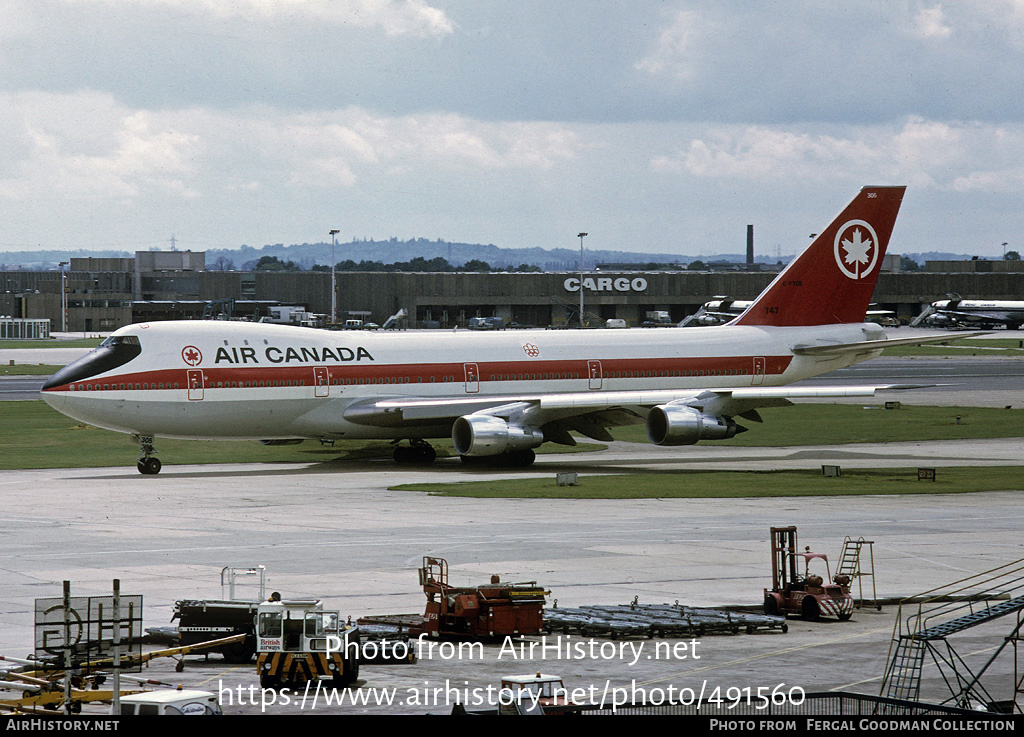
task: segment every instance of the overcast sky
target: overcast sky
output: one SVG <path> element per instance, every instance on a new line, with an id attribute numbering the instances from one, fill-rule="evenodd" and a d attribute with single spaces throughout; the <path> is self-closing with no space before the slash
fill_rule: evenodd
<path id="1" fill-rule="evenodd" d="M 1024 252 L 1024 0 L 959 0 L 945 3 L 908 0 L 621 0 L 1 0 L 0 16 L 0 251 L 60 248 L 144 250 L 171 245 L 194 250 L 324 241 L 335 227 L 341 240 L 423 237 L 513 247 L 576 247 L 582 230 L 588 247 L 699 255 L 744 249 L 746 224 L 753 222 L 758 253 L 792 255 L 866 184 L 907 184 L 908 190 L 890 251 L 951 251 L 1001 258 L 1003 246 Z"/>

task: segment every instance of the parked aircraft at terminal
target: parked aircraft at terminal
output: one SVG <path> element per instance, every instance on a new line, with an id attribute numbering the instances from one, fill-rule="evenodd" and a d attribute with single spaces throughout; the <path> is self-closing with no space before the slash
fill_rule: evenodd
<path id="1" fill-rule="evenodd" d="M 1012 330 L 1018 330 L 1024 322 L 1024 301 L 992 300 L 981 300 L 963 299 L 956 295 L 950 295 L 948 299 L 933 302 L 909 324 L 913 327 L 926 323 L 942 327 L 955 327 L 961 325 L 970 325 L 986 328 L 1001 324 Z"/>
<path id="2" fill-rule="evenodd" d="M 753 302 L 752 300 L 738 300 L 725 296 L 715 296 L 713 299 L 703 304 L 700 309 L 680 322 L 678 327 L 722 325 L 729 322 L 745 312 Z M 869 320 L 884 325 L 886 320 L 891 321 L 898 327 L 894 312 L 889 310 L 877 310 L 868 309 L 865 316 Z"/>
<path id="3" fill-rule="evenodd" d="M 55 374 L 42 389 L 43 398 L 56 409 L 80 421 L 136 436 L 141 447 L 138 470 L 152 474 L 161 469 L 153 447 L 153 437 L 239 439 L 287 442 L 300 439 L 381 438 L 396 441 L 396 461 L 429 462 L 436 456 L 427 439 L 450 437 L 463 460 L 488 459 L 510 465 L 529 465 L 542 442 L 575 445 L 571 430 L 597 440 L 612 441 L 608 427 L 645 423 L 652 443 L 673 446 L 731 437 L 744 430 L 735 420 L 761 421 L 756 408 L 785 405 L 797 397 L 867 396 L 893 386 L 789 388 L 788 384 L 877 356 L 885 345 L 940 341 L 949 336 L 887 341 L 882 327 L 862 322 L 904 193 L 904 187 L 866 187 L 741 315 L 725 326 L 651 331 L 578 330 L 379 334 L 224 321 L 176 321 L 131 325 L 115 331 L 100 347 Z"/>

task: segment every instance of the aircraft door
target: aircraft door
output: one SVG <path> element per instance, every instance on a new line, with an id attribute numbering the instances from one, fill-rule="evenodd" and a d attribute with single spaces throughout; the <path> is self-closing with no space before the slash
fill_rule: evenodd
<path id="1" fill-rule="evenodd" d="M 464 363 L 465 379 L 465 389 L 466 393 L 475 393 L 479 392 L 479 376 L 478 365 L 475 363 Z"/>
<path id="2" fill-rule="evenodd" d="M 329 370 L 325 367 L 313 367 L 314 383 L 314 393 L 315 397 L 327 397 L 329 394 Z"/>
<path id="3" fill-rule="evenodd" d="M 204 380 L 202 370 L 194 369 L 187 371 L 188 400 L 197 401 L 204 399 Z"/>
<path id="4" fill-rule="evenodd" d="M 765 374 L 765 357 L 753 357 L 752 385 L 761 385 L 763 382 Z"/>
<path id="5" fill-rule="evenodd" d="M 594 390 L 600 390 L 602 387 L 602 382 L 603 378 L 601 362 L 598 360 L 588 360 L 589 389 Z"/>

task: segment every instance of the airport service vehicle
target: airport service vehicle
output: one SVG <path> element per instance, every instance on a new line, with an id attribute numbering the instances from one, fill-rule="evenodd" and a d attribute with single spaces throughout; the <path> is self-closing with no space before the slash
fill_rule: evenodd
<path id="1" fill-rule="evenodd" d="M 492 576 L 489 584 L 472 587 L 458 587 L 448 584 L 448 562 L 444 559 L 424 556 L 419 573 L 419 581 L 428 599 L 422 625 L 410 629 L 412 635 L 425 634 L 435 637 L 499 637 L 513 635 L 542 634 L 545 597 L 550 593 L 532 582 L 520 583 L 501 583 L 497 576 Z"/>
<path id="2" fill-rule="evenodd" d="M 255 623 L 259 603 L 266 598 L 265 586 L 266 576 L 265 567 L 261 565 L 249 567 L 224 567 L 221 572 L 221 585 L 222 595 L 220 599 L 184 599 L 176 601 L 171 619 L 178 619 L 178 636 L 180 645 L 193 645 L 211 640 L 245 634 L 245 639 L 216 648 L 229 663 L 249 663 L 256 651 Z"/>
<path id="3" fill-rule="evenodd" d="M 326 611 L 320 600 L 297 599 L 262 602 L 257 611 L 257 671 L 263 688 L 300 687 L 306 683 L 323 677 L 330 678 L 333 686 L 340 687 L 348 686 L 358 678 L 360 658 L 360 641 L 358 627 L 343 625 L 337 611 Z"/>
<path id="4" fill-rule="evenodd" d="M 817 620 L 823 615 L 835 616 L 842 621 L 849 620 L 852 614 L 854 603 L 850 590 L 850 576 L 842 575 L 831 576 L 826 555 L 811 552 L 808 546 L 802 553 L 797 550 L 797 527 L 771 527 L 773 585 L 771 590 L 764 589 L 764 614 L 769 615 L 799 614 L 806 620 Z M 821 560 L 825 566 L 826 577 L 810 572 L 811 561 Z M 798 560 L 803 560 L 803 574 L 799 572 Z"/>
<path id="5" fill-rule="evenodd" d="M 561 676 L 538 673 L 532 674 L 506 676 L 501 679 L 498 711 L 498 715 L 520 715 L 543 714 L 548 710 L 559 707 L 564 709 L 563 713 L 573 713 L 571 709 L 572 705 L 567 698 L 567 691 Z"/>
<path id="6" fill-rule="evenodd" d="M 500 317 L 475 317 L 469 319 L 467 327 L 471 330 L 504 330 L 504 319 Z"/>
<path id="7" fill-rule="evenodd" d="M 576 445 L 572 431 L 603 442 L 614 440 L 607 428 L 644 423 L 652 444 L 676 446 L 729 438 L 745 430 L 737 420 L 761 421 L 757 408 L 789 405 L 794 398 L 873 396 L 876 391 L 905 386 L 786 386 L 879 355 L 885 346 L 947 341 L 948 334 L 888 340 L 882 327 L 863 322 L 904 191 L 904 187 L 864 187 L 851 202 L 742 314 L 724 326 L 660 330 L 459 331 L 442 335 L 426 332 L 387 334 L 220 321 L 173 321 L 126 326 L 114 332 L 100 347 L 56 373 L 42 388 L 42 396 L 53 408 L 84 423 L 133 435 L 140 446 L 139 471 L 149 475 L 160 471 L 153 437 L 297 442 L 303 439 L 392 439 L 397 462 L 424 463 L 435 459 L 428 439 L 450 437 L 463 460 L 487 459 L 499 465 L 528 466 L 544 442 Z"/>
<path id="8" fill-rule="evenodd" d="M 949 299 L 933 302 L 909 324 L 914 327 L 924 323 L 944 327 L 956 327 L 962 325 L 973 325 L 983 328 L 990 328 L 1001 324 L 1012 330 L 1018 330 L 1024 322 L 1024 301 L 996 300 L 980 300 L 964 299 L 957 295 L 949 295 Z"/>
<path id="9" fill-rule="evenodd" d="M 171 689 L 164 689 L 153 691 L 120 696 L 120 716 L 139 715 L 222 715 L 223 711 L 215 693 L 201 690 Z"/>

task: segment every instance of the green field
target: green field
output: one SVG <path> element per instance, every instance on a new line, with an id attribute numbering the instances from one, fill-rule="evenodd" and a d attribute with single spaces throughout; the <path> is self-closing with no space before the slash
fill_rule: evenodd
<path id="1" fill-rule="evenodd" d="M 899 346 L 886 348 L 881 355 L 887 357 L 940 357 L 973 356 L 996 357 L 1019 357 L 1024 356 L 1024 348 L 1020 339 L 961 339 L 946 344 L 915 346 Z"/>
<path id="2" fill-rule="evenodd" d="M 1024 410 L 981 408 L 905 407 L 897 410 L 867 409 L 860 406 L 803 404 L 791 407 L 762 410 L 763 424 L 745 422 L 752 430 L 720 443 L 735 446 L 784 446 L 922 440 L 1024 437 Z M 139 449 L 129 436 L 83 425 L 60 414 L 41 401 L 0 402 L 0 469 L 115 466 L 133 464 Z M 264 446 L 252 441 L 195 441 L 158 439 L 156 445 L 163 464 L 282 462 L 329 462 L 391 456 L 391 446 L 385 441 L 338 441 L 332 448 L 313 441 L 291 446 Z M 643 425 L 612 429 L 616 439 L 647 443 Z M 550 444 L 542 445 L 542 452 L 563 452 L 599 450 L 606 446 L 588 443 L 572 448 Z M 434 441 L 440 456 L 453 454 L 450 441 Z"/>
<path id="3" fill-rule="evenodd" d="M 53 374 L 64 367 L 60 366 L 41 364 L 23 364 L 5 365 L 0 366 L 0 375 L 14 376 L 17 375 L 37 375 L 48 376 Z"/>
<path id="4" fill-rule="evenodd" d="M 606 499 L 787 497 L 865 495 L 964 493 L 987 491 L 1024 491 L 1024 466 L 1001 467 L 941 467 L 936 470 L 936 481 L 920 481 L 916 468 L 866 469 L 843 469 L 842 477 L 825 478 L 819 470 L 795 471 L 698 471 L 676 470 L 618 475 L 582 475 L 577 486 L 557 486 L 554 477 L 436 484 L 430 483 L 397 485 L 392 490 L 428 492 L 433 495 L 483 498 Z"/>
<path id="5" fill-rule="evenodd" d="M 0 340 L 0 350 L 16 349 L 49 348 L 79 348 L 86 347 L 90 348 L 98 346 L 102 342 L 103 338 L 82 338 L 78 339 L 60 340 L 55 339 L 37 340 Z"/>

